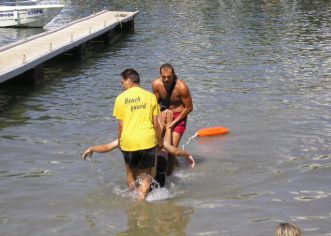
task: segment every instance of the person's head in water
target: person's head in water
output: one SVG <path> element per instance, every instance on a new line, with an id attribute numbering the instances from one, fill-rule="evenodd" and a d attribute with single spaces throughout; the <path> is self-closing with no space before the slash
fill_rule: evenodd
<path id="1" fill-rule="evenodd" d="M 160 74 L 162 81 L 165 86 L 170 86 L 173 82 L 173 81 L 177 79 L 177 77 L 174 70 L 173 66 L 171 64 L 165 63 L 160 68 Z"/>
<path id="2" fill-rule="evenodd" d="M 139 86 L 140 82 L 140 78 L 139 73 L 135 70 L 131 68 L 127 68 L 129 69 L 125 69 L 121 74 L 122 78 L 122 81 L 121 81 L 123 89 L 127 89 L 132 87 L 135 86 Z"/>
<path id="3" fill-rule="evenodd" d="M 280 223 L 276 228 L 275 236 L 302 236 L 302 234 L 300 229 L 296 224 L 292 223 Z"/>

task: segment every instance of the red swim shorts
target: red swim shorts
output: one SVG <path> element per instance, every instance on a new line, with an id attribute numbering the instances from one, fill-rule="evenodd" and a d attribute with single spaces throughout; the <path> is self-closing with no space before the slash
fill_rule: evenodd
<path id="1" fill-rule="evenodd" d="M 177 124 L 174 129 L 173 131 L 177 133 L 182 135 L 185 132 L 187 120 L 187 116 L 186 118 L 178 123 Z M 173 112 L 173 120 L 175 120 L 181 113 L 182 112 Z"/>

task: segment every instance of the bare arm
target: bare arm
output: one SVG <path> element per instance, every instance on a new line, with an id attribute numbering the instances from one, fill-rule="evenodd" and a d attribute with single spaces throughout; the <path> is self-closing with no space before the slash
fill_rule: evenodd
<path id="1" fill-rule="evenodd" d="M 193 110 L 193 104 L 191 95 L 189 89 L 187 85 L 183 80 L 182 83 L 180 90 L 181 92 L 181 99 L 184 106 L 184 108 L 180 115 L 174 120 L 173 121 L 170 126 L 173 127 L 179 122 L 187 117 L 189 113 Z"/>
<path id="2" fill-rule="evenodd" d="M 121 149 L 121 147 L 120 140 L 123 128 L 123 121 L 122 120 L 118 120 L 118 148 Z"/>
<path id="3" fill-rule="evenodd" d="M 157 100 L 159 104 L 160 98 L 159 89 L 159 85 L 160 87 L 158 79 L 155 79 L 152 83 L 152 90 L 157 99 Z"/>
<path id="4" fill-rule="evenodd" d="M 162 134 L 158 119 L 158 115 L 154 116 L 153 117 L 153 123 L 156 135 L 156 138 L 158 142 L 159 147 L 162 148 L 163 146 Z"/>
<path id="5" fill-rule="evenodd" d="M 93 146 L 86 149 L 83 154 L 82 158 L 85 160 L 88 158 L 90 158 L 92 156 L 93 152 L 96 152 L 101 153 L 111 151 L 116 148 L 118 147 L 118 138 L 110 143 L 106 144 Z"/>

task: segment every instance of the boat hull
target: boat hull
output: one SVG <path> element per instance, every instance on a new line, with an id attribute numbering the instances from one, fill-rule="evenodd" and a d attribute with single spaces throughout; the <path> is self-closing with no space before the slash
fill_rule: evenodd
<path id="1" fill-rule="evenodd" d="M 57 4 L 55 5 L 47 5 L 25 6 L 6 6 L 0 7 L 0 27 L 42 27 L 46 25 L 50 21 L 63 9 L 64 5 Z"/>

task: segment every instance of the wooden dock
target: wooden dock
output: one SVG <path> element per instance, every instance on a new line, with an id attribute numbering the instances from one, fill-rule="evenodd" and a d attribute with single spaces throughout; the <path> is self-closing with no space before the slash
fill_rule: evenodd
<path id="1" fill-rule="evenodd" d="M 0 83 L 1 83 L 23 74 L 28 74 L 33 77 L 33 80 L 40 80 L 43 76 L 43 63 L 59 55 L 76 49 L 79 53 L 83 51 L 87 42 L 101 37 L 105 40 L 109 40 L 114 29 L 132 32 L 134 29 L 134 17 L 140 12 L 132 12 L 110 11 L 105 10 L 72 22 L 68 24 L 50 31 L 35 35 L 24 40 L 18 41 L 0 48 Z"/>

